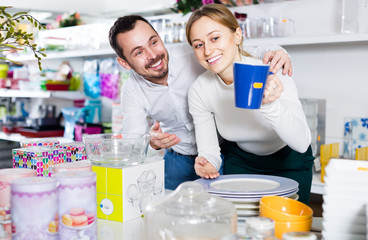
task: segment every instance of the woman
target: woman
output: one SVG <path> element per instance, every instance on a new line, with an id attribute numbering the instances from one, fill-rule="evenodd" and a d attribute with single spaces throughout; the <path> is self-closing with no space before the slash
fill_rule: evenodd
<path id="1" fill-rule="evenodd" d="M 236 108 L 234 100 L 233 67 L 233 62 L 241 62 L 249 64 L 262 64 L 261 60 L 250 56 L 241 49 L 242 43 L 242 33 L 238 23 L 231 11 L 221 4 L 208 4 L 193 12 L 187 23 L 186 32 L 187 40 L 192 47 L 198 61 L 207 71 L 198 77 L 191 87 L 188 95 L 190 112 L 193 117 L 199 154 L 196 159 L 195 168 L 197 175 L 206 178 L 216 178 L 221 165 L 220 150 L 217 132 L 225 139 L 221 146 L 221 150 L 224 155 L 224 174 L 266 174 L 286 177 L 296 180 L 299 184 L 299 200 L 308 204 L 309 200 L 312 177 L 313 156 L 310 146 L 310 132 L 298 95 L 294 81 L 288 76 L 282 75 L 280 71 L 268 77 L 261 108 L 257 110 L 251 110 Z"/>

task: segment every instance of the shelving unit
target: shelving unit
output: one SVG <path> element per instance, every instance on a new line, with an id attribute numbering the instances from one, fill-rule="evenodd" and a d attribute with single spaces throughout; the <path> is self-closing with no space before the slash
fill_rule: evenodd
<path id="1" fill-rule="evenodd" d="M 0 89 L 0 97 L 12 97 L 33 98 L 48 98 L 52 97 L 55 98 L 59 98 L 71 100 L 84 98 L 85 97 L 83 93 L 79 91 L 38 91 L 20 90 L 16 90 Z"/>
<path id="2" fill-rule="evenodd" d="M 289 46 L 302 45 L 325 44 L 330 44 L 351 43 L 368 42 L 368 33 L 358 33 L 356 34 L 336 34 L 316 36 L 307 36 L 303 37 L 299 36 L 293 37 L 268 38 L 246 39 L 245 42 L 248 46 L 269 45 L 271 44 L 274 45 Z"/>
<path id="3" fill-rule="evenodd" d="M 248 46 L 271 45 L 291 46 L 302 45 L 325 44 L 357 43 L 362 42 L 368 42 L 368 33 L 359 33 L 355 34 L 336 34 L 316 36 L 301 36 L 289 37 L 271 38 L 267 38 L 245 39 L 245 44 Z M 115 54 L 111 47 L 104 47 L 106 48 L 96 49 L 70 50 L 64 51 L 52 51 L 46 52 L 47 56 L 45 59 L 62 59 L 66 58 L 87 57 L 98 56 L 111 55 Z M 19 54 L 15 55 L 10 55 L 9 58 L 15 61 L 23 62 L 28 61 L 34 61 L 36 60 L 33 55 L 29 54 Z M 176 43 L 172 44 L 167 44 L 169 48 L 176 44 L 188 44 L 186 43 Z"/>

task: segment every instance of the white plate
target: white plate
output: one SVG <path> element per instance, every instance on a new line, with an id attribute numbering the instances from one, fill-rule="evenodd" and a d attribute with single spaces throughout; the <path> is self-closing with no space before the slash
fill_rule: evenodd
<path id="1" fill-rule="evenodd" d="M 228 195 L 255 196 L 260 196 L 276 194 L 285 193 L 289 192 L 298 188 L 298 183 L 294 180 L 282 177 L 268 175 L 246 174 L 235 174 L 231 175 L 221 175 L 215 179 L 199 179 L 195 181 L 201 184 L 207 191 L 211 193 Z"/>
<path id="2" fill-rule="evenodd" d="M 259 211 L 257 210 L 238 210 L 237 208 L 237 214 L 240 216 L 246 216 L 250 215 L 248 216 L 253 215 L 259 215 Z"/>
<path id="3" fill-rule="evenodd" d="M 256 204 L 246 204 L 248 203 L 241 204 L 237 203 L 237 204 L 234 203 L 235 208 L 238 210 L 246 210 L 255 209 L 259 209 L 259 205 L 258 203 Z"/>
<path id="4" fill-rule="evenodd" d="M 251 198 L 255 198 L 259 199 L 265 196 L 275 195 L 280 196 L 289 197 L 297 193 L 300 190 L 297 188 L 290 191 L 277 193 L 273 194 L 254 194 L 250 195 L 242 194 L 228 194 L 216 193 L 210 192 L 210 194 L 217 196 L 228 198 L 246 198 L 250 199 Z"/>

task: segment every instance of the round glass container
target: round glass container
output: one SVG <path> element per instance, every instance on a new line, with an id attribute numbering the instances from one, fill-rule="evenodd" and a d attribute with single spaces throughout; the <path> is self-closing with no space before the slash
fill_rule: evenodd
<path id="1" fill-rule="evenodd" d="M 58 239 L 58 208 L 57 183 L 55 179 L 51 178 L 34 177 L 22 178 L 13 180 L 11 183 L 12 229 L 12 240 L 31 239 L 30 236 L 35 236 L 40 240 L 54 240 Z"/>
<path id="2" fill-rule="evenodd" d="M 90 160 L 93 165 L 109 167 L 121 167 L 126 166 L 137 165 L 143 162 L 147 155 L 148 146 L 150 139 L 150 135 L 146 134 L 123 133 L 121 134 L 97 134 L 87 135 L 83 136 L 83 140 L 85 144 L 87 159 Z"/>
<path id="3" fill-rule="evenodd" d="M 266 237 L 270 237 L 274 236 L 274 232 L 275 226 L 274 220 L 264 217 L 251 217 L 246 219 L 246 225 L 245 223 L 246 232 L 248 235 L 252 235 L 262 239 Z"/>
<path id="4" fill-rule="evenodd" d="M 213 196 L 206 192 L 200 184 L 195 182 L 184 182 L 175 191 L 170 194 L 147 205 L 144 214 L 145 228 L 144 235 L 146 240 L 151 239 L 204 239 L 219 240 L 226 236 L 232 235 L 237 232 L 237 215 L 235 207 L 230 201 L 217 197 Z"/>

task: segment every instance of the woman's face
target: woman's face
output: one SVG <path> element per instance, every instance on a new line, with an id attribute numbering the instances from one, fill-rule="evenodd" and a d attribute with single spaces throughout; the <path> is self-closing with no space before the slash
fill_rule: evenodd
<path id="1" fill-rule="evenodd" d="M 241 30 L 239 29 L 235 32 L 232 31 L 227 27 L 215 21 L 208 17 L 202 17 L 193 23 L 190 32 L 190 37 L 193 50 L 198 61 L 203 67 L 216 73 L 224 80 L 232 79 L 233 69 L 233 61 L 241 61 L 238 45 L 241 41 Z"/>

